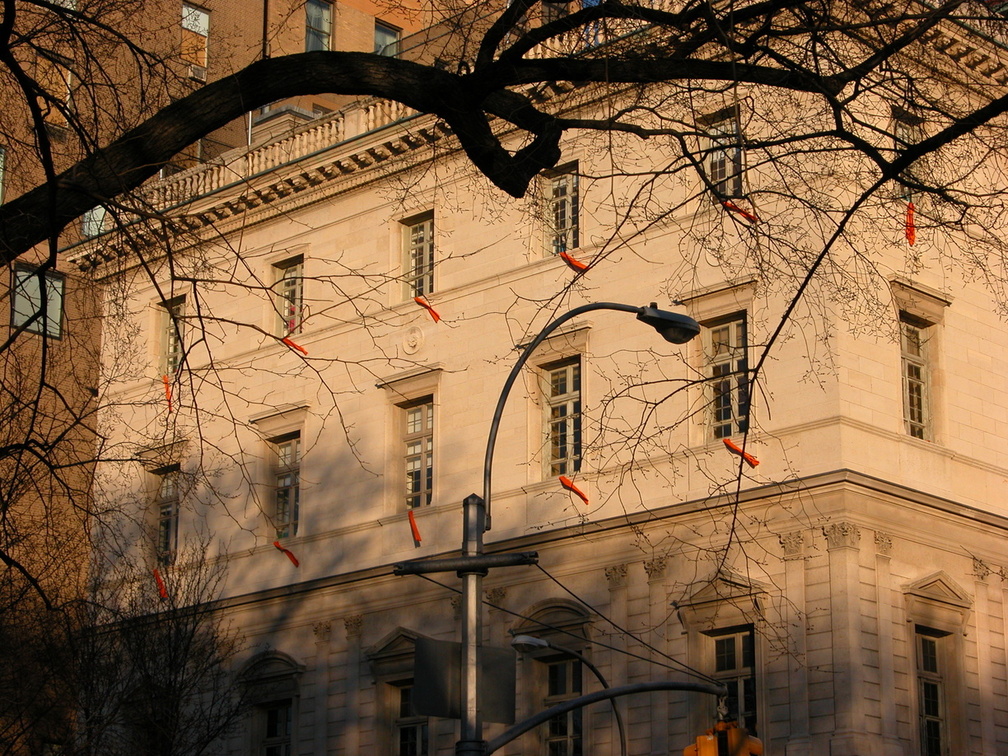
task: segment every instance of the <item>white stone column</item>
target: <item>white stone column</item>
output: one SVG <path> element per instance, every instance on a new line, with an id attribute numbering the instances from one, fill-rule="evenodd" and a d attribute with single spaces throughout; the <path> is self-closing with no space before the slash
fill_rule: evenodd
<path id="1" fill-rule="evenodd" d="M 328 730 L 328 697 L 330 689 L 331 676 L 330 669 L 330 649 L 331 623 L 327 621 L 320 621 L 312 625 L 316 648 L 315 659 L 315 676 L 316 684 L 315 689 L 313 726 L 314 740 L 313 753 L 324 756 L 327 752 Z"/>
<path id="2" fill-rule="evenodd" d="M 360 697 L 359 692 L 360 684 L 361 642 L 363 614 L 345 616 L 344 622 L 347 644 L 346 657 L 344 722 L 345 744 L 344 753 L 349 754 L 359 754 L 360 730 Z"/>
<path id="3" fill-rule="evenodd" d="M 862 665 L 859 560 L 860 529 L 848 522 L 836 522 L 824 528 L 829 554 L 830 601 L 833 671 L 834 734 L 829 756 L 860 756 L 874 751 L 863 731 L 865 722 Z"/>
<path id="4" fill-rule="evenodd" d="M 608 616 L 615 623 L 621 627 L 626 628 L 628 619 L 627 612 L 627 564 L 617 564 L 604 569 L 608 586 L 610 599 Z M 610 671 L 607 678 L 611 686 L 616 687 L 626 684 L 628 679 L 627 668 L 627 659 L 626 655 L 609 652 L 608 656 L 611 661 L 609 667 Z M 620 638 L 612 625 L 605 628 L 607 642 L 618 647 L 626 643 L 626 639 Z"/>
<path id="5" fill-rule="evenodd" d="M 880 716 L 883 723 L 883 753 L 887 756 L 903 756 L 905 750 L 896 730 L 897 714 L 894 625 L 894 602 L 891 571 L 891 555 L 892 541 L 890 535 L 877 531 L 874 536 L 875 550 L 875 585 L 878 626 L 879 664 L 879 676 L 881 707 Z"/>
<path id="6" fill-rule="evenodd" d="M 978 675 L 981 746 L 980 751 L 984 753 L 995 753 L 997 749 L 995 721 L 993 711 L 993 705 L 995 694 L 993 687 L 993 653 L 990 642 L 991 622 L 987 578 L 991 573 L 990 567 L 982 561 L 973 557 L 973 573 L 975 580 L 975 612 L 976 630 L 975 641 L 977 646 L 978 664 Z"/>
<path id="7" fill-rule="evenodd" d="M 788 660 L 789 713 L 790 729 L 786 747 L 786 756 L 808 756 L 810 751 L 808 662 L 807 658 L 806 615 L 805 535 L 801 532 L 795 532 L 779 537 L 784 552 L 785 592 L 784 619 L 786 623 L 786 636 L 792 643 Z"/>
<path id="8" fill-rule="evenodd" d="M 666 561 L 663 556 L 643 563 L 648 576 L 649 594 L 649 625 L 652 629 L 652 645 L 659 650 L 667 651 L 667 634 L 664 622 L 669 613 L 669 604 L 666 586 Z M 669 728 L 670 713 L 668 697 L 664 695 L 652 695 L 651 712 L 651 753 L 655 756 L 668 756 Z"/>

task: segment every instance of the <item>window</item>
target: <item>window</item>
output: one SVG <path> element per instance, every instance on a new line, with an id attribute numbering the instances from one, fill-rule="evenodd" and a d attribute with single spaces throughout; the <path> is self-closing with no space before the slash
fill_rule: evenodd
<path id="1" fill-rule="evenodd" d="M 923 119 L 901 108 L 893 107 L 893 132 L 894 150 L 901 151 L 917 144 L 923 137 Z M 913 201 L 914 197 L 911 189 L 901 184 L 897 192 L 898 198 L 908 201 Z M 902 177 L 911 181 L 915 180 L 915 168 L 920 168 L 920 161 L 915 161 L 911 166 L 903 171 Z"/>
<path id="2" fill-rule="evenodd" d="M 719 630 L 712 633 L 714 669 L 713 677 L 728 688 L 728 720 L 737 722 L 752 734 L 757 734 L 756 669 L 754 635 L 753 627 L 749 625 L 728 630 Z"/>
<path id="3" fill-rule="evenodd" d="M 160 566 L 170 566 L 174 561 L 177 549 L 179 514 L 179 467 L 175 465 L 155 471 L 157 487 L 155 504 L 157 509 L 156 560 Z"/>
<path id="4" fill-rule="evenodd" d="M 551 23 L 562 18 L 568 14 L 568 2 L 550 2 L 545 0 L 542 4 L 541 16 L 543 24 Z"/>
<path id="5" fill-rule="evenodd" d="M 11 325 L 16 328 L 23 327 L 25 331 L 55 338 L 61 338 L 61 328 L 64 281 L 62 275 L 52 271 L 44 271 L 23 267 L 15 267 L 14 272 Z"/>
<path id="6" fill-rule="evenodd" d="M 712 116 L 707 126 L 707 132 L 710 138 L 710 146 L 708 156 L 708 179 L 716 196 L 720 198 L 743 197 L 742 178 L 743 171 L 741 138 L 738 109 L 733 107 Z"/>
<path id="7" fill-rule="evenodd" d="M 185 295 L 164 301 L 161 306 L 161 342 L 160 349 L 162 374 L 170 376 L 174 375 L 181 365 L 184 354 L 184 347 L 182 338 L 183 320 L 185 309 Z"/>
<path id="8" fill-rule="evenodd" d="M 103 206 L 99 205 L 85 212 L 81 219 L 81 232 L 84 237 L 92 238 L 97 236 L 104 232 L 107 209 Z"/>
<path id="9" fill-rule="evenodd" d="M 65 129 L 68 125 L 68 117 L 72 110 L 73 78 L 70 59 L 50 53 L 44 53 L 40 51 L 39 55 L 36 78 L 38 84 L 44 94 L 43 115 L 47 125 Z"/>
<path id="10" fill-rule="evenodd" d="M 582 428 L 581 405 L 581 365 L 579 356 L 544 367 L 547 384 L 548 412 L 549 476 L 570 474 L 579 470 L 581 462 L 581 434 Z"/>
<path id="11" fill-rule="evenodd" d="M 433 477 L 433 397 L 427 396 L 404 407 L 405 421 L 405 494 L 406 508 L 410 509 L 431 504 L 432 499 Z"/>
<path id="12" fill-rule="evenodd" d="M 545 756 L 582 756 L 582 709 L 579 708 L 550 718 L 547 729 Z M 545 662 L 547 670 L 547 695 L 543 702 L 545 709 L 565 701 L 578 697 L 582 692 L 582 666 L 580 660 L 564 658 Z"/>
<path id="13" fill-rule="evenodd" d="M 303 263 L 303 256 L 299 255 L 274 265 L 276 302 L 276 307 L 278 315 L 278 332 L 284 336 L 300 333 L 302 329 L 304 312 L 303 283 L 304 268 Z"/>
<path id="14" fill-rule="evenodd" d="M 290 698 L 258 706 L 258 712 L 262 725 L 262 738 L 259 753 L 263 756 L 291 756 L 292 750 L 291 736 L 292 732 L 293 707 Z"/>
<path id="15" fill-rule="evenodd" d="M 399 756 L 429 756 L 429 734 L 428 717 L 416 715 L 412 701 L 413 684 L 411 680 L 395 684 L 397 703 L 397 715 L 394 720 L 395 740 L 395 753 Z"/>
<path id="16" fill-rule="evenodd" d="M 553 254 L 557 254 L 575 249 L 579 246 L 579 198 L 577 164 L 571 164 L 548 176 L 547 196 L 549 205 L 548 210 L 548 243 Z"/>
<path id="17" fill-rule="evenodd" d="M 430 295 L 434 290 L 434 264 L 435 258 L 434 235 L 434 213 L 428 213 L 403 222 L 403 235 L 405 251 L 406 297 Z"/>
<path id="18" fill-rule="evenodd" d="M 714 438 L 725 438 L 748 431 L 749 395 L 747 353 L 747 323 L 745 313 L 740 313 L 705 326 L 707 359 L 711 387 L 712 433 Z"/>
<path id="19" fill-rule="evenodd" d="M 194 78 L 205 78 L 205 69 L 207 65 L 207 55 L 210 17 L 207 11 L 189 4 L 183 4 L 181 22 L 181 42 L 180 53 L 182 61 L 195 68 L 190 70 L 190 75 Z"/>
<path id="20" fill-rule="evenodd" d="M 374 32 L 374 52 L 377 54 L 390 57 L 397 57 L 399 53 L 400 30 L 380 22 L 376 20 Z"/>
<path id="21" fill-rule="evenodd" d="M 921 756 L 947 756 L 949 752 L 947 742 L 946 706 L 943 676 L 945 672 L 943 659 L 944 637 L 948 634 L 917 626 L 915 635 L 916 643 L 918 690 L 918 704 L 920 720 Z"/>
<path id="22" fill-rule="evenodd" d="M 299 472 L 301 453 L 301 441 L 299 432 L 294 432 L 271 440 L 275 458 L 274 478 L 275 488 L 273 520 L 277 539 L 297 536 L 299 513 Z"/>
<path id="23" fill-rule="evenodd" d="M 324 0 L 308 0 L 305 7 L 306 13 L 306 28 L 305 51 L 327 51 L 331 49 L 332 12 L 332 4 Z"/>
<path id="24" fill-rule="evenodd" d="M 928 403 L 928 323 L 905 313 L 901 313 L 900 319 L 904 420 L 906 432 L 917 439 L 928 439 L 929 420 Z"/>

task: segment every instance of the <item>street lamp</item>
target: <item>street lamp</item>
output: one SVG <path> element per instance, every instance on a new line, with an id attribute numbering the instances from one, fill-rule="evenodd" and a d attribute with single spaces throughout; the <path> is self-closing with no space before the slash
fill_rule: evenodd
<path id="1" fill-rule="evenodd" d="M 658 309 L 655 303 L 642 307 L 610 302 L 598 302 L 576 307 L 547 324 L 525 348 L 507 377 L 491 420 L 483 472 L 483 498 L 471 493 L 463 502 L 463 533 L 462 556 L 456 559 L 430 560 L 417 560 L 395 565 L 394 574 L 423 574 L 439 572 L 456 572 L 462 580 L 462 659 L 461 704 L 462 715 L 460 739 L 456 744 L 456 756 L 485 756 L 487 745 L 483 738 L 477 698 L 482 628 L 482 579 L 491 567 L 536 563 L 537 555 L 533 553 L 484 555 L 483 534 L 491 526 L 490 509 L 493 453 L 504 406 L 518 374 L 536 348 L 557 328 L 578 315 L 597 310 L 612 310 L 635 314 L 638 320 L 651 326 L 667 341 L 674 344 L 686 343 L 699 334 L 700 325 L 688 316 Z"/>
<path id="2" fill-rule="evenodd" d="M 552 649 L 562 654 L 574 657 L 587 667 L 595 676 L 604 689 L 609 689 L 609 685 L 599 669 L 585 656 L 576 650 L 555 644 L 545 639 L 527 635 L 516 635 L 511 642 L 511 646 L 521 652 L 532 652 L 543 649 Z M 614 697 L 610 701 L 613 711 L 613 715 L 617 724 L 621 756 L 627 756 L 627 745 L 623 720 Z"/>

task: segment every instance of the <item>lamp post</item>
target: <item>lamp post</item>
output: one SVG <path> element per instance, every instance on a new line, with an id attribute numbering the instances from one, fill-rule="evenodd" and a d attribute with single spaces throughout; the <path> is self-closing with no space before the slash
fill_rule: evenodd
<path id="1" fill-rule="evenodd" d="M 595 664 L 579 651 L 553 643 L 545 639 L 527 635 L 518 635 L 512 638 L 511 644 L 516 650 L 528 652 L 540 649 L 550 649 L 575 658 L 588 667 L 605 690 L 609 689 L 609 684 Z M 623 720 L 614 697 L 610 701 L 617 726 L 621 756 L 627 756 L 627 744 Z"/>
<path id="2" fill-rule="evenodd" d="M 462 637 L 461 726 L 460 739 L 456 744 L 456 756 L 485 756 L 487 745 L 482 738 L 482 725 L 478 705 L 478 683 L 482 626 L 482 580 L 490 567 L 536 563 L 537 555 L 531 553 L 519 554 L 484 555 L 483 533 L 491 527 L 490 509 L 493 454 L 498 430 L 506 400 L 521 369 L 538 346 L 559 327 L 573 318 L 590 311 L 611 310 L 635 314 L 638 320 L 651 326 L 667 341 L 674 344 L 685 344 L 699 333 L 700 325 L 688 316 L 658 309 L 655 303 L 642 307 L 610 302 L 597 302 L 576 307 L 548 323 L 524 349 L 506 379 L 491 420 L 483 471 L 483 498 L 471 493 L 463 502 L 463 533 L 462 556 L 457 559 L 433 560 L 416 560 L 394 566 L 395 574 L 422 574 L 438 572 L 456 572 L 462 580 Z"/>

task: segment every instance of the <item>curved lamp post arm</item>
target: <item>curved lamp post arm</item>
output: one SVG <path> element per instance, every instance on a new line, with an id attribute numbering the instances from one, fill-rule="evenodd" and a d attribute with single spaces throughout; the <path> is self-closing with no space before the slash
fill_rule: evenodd
<path id="1" fill-rule="evenodd" d="M 657 309 L 653 303 L 649 308 L 609 302 L 597 302 L 575 307 L 546 325 L 525 348 L 507 377 L 498 400 L 491 422 L 484 463 L 483 498 L 486 510 L 485 530 L 489 530 L 491 526 L 491 488 L 493 453 L 500 422 L 506 401 L 517 377 L 530 356 L 541 343 L 560 326 L 578 315 L 597 310 L 613 310 L 637 314 L 637 319 L 653 327 L 670 343 L 685 343 L 699 333 L 700 328 L 696 321 L 687 316 Z"/>
<path id="2" fill-rule="evenodd" d="M 485 753 L 488 756 L 500 748 L 523 734 L 548 721 L 555 716 L 600 701 L 637 693 L 660 691 L 687 691 L 704 693 L 721 697 L 727 695 L 727 687 L 704 683 L 698 683 L 667 681 L 658 681 L 633 684 L 611 688 L 583 695 L 556 705 L 518 723 L 488 742 Z"/>
<path id="3" fill-rule="evenodd" d="M 550 647 L 556 650 L 570 655 L 576 658 L 592 672 L 604 689 L 609 689 L 609 684 L 604 676 L 594 663 L 583 654 L 573 649 L 550 643 Z M 620 743 L 620 750 L 621 756 L 627 756 L 627 743 L 624 723 L 619 709 L 614 697 L 610 701 L 615 721 L 616 721 Z"/>

